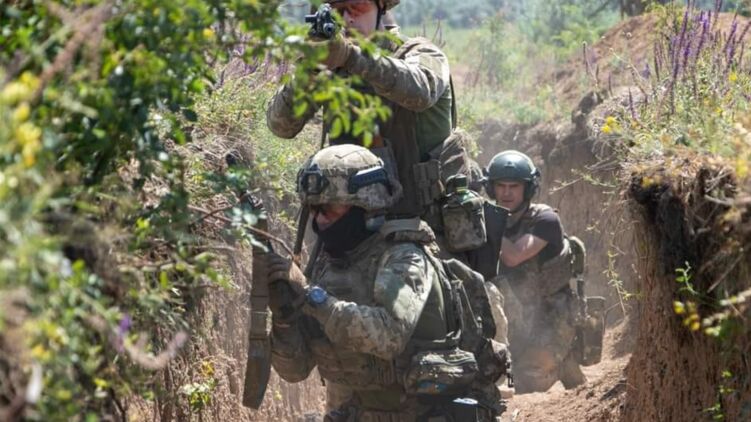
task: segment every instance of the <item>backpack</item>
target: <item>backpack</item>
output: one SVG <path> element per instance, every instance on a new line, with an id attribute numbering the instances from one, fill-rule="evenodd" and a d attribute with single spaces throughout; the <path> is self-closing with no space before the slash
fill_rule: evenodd
<path id="1" fill-rule="evenodd" d="M 407 393 L 423 396 L 465 396 L 473 390 L 481 390 L 483 386 L 494 384 L 502 375 L 510 373 L 511 362 L 506 346 L 493 340 L 496 328 L 491 311 L 490 302 L 483 277 L 456 259 L 440 259 L 427 252 L 429 258 L 439 275 L 445 306 L 449 334 L 444 340 L 422 343 L 417 352 L 413 353 L 404 373 L 404 385 Z"/>

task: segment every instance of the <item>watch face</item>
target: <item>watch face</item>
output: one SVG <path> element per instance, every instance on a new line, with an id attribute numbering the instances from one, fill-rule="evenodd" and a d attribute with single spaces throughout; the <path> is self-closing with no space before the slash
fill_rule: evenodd
<path id="1" fill-rule="evenodd" d="M 328 296 L 326 291 L 319 287 L 314 287 L 310 290 L 309 295 L 309 297 L 311 301 L 315 304 L 320 304 L 324 302 Z"/>

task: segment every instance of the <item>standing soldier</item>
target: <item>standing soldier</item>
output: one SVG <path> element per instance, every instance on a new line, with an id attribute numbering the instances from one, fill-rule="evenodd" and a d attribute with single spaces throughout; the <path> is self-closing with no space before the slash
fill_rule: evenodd
<path id="1" fill-rule="evenodd" d="M 385 161 L 388 169 L 397 173 L 405 194 L 388 210 L 391 217 L 407 217 L 422 216 L 434 229 L 441 225 L 435 202 L 442 194 L 440 159 L 455 159 L 454 149 L 445 154 L 443 145 L 451 135 L 455 111 L 452 93 L 448 60 L 444 53 L 427 39 L 401 37 L 396 26 L 384 25 L 384 13 L 399 4 L 399 0 L 332 0 L 327 3 L 342 16 L 346 26 L 344 32 L 327 41 L 329 54 L 324 63 L 332 72 L 344 77 L 351 75 L 359 77 L 363 84 L 359 88 L 362 92 L 379 96 L 392 110 L 390 119 L 378 123 L 376 140 L 369 146 L 374 153 Z M 267 112 L 267 124 L 275 135 L 285 138 L 294 138 L 317 112 L 310 106 L 302 116 L 296 116 L 294 110 L 294 87 L 290 83 L 280 88 L 270 102 Z M 354 29 L 366 37 L 382 31 L 390 31 L 400 42 L 386 41 L 380 46 L 391 54 L 374 57 L 364 52 L 347 35 Z M 345 131 L 335 138 L 328 136 L 328 127 L 324 121 L 324 132 L 330 144 L 353 143 L 362 145 L 362 140 Z M 459 147 L 456 151 L 460 157 L 466 156 L 466 151 Z"/>
<path id="2" fill-rule="evenodd" d="M 539 187 L 540 173 L 528 156 L 517 151 L 509 150 L 497 154 L 491 161 L 488 168 L 488 192 L 494 195 L 497 205 L 510 210 L 511 214 L 502 242 L 499 273 L 510 287 L 498 286 L 508 296 L 514 296 L 520 306 L 518 310 L 508 307 L 510 345 L 514 361 L 516 393 L 547 391 L 559 378 L 567 390 L 587 381 L 580 368 L 574 348 L 579 312 L 578 295 L 569 287 L 572 274 L 572 252 L 557 213 L 547 205 L 530 203 Z M 507 301 L 513 302 L 513 298 L 507 296 Z"/>
<path id="3" fill-rule="evenodd" d="M 491 411 L 468 397 L 473 377 L 480 377 L 474 355 L 458 348 L 451 335 L 457 332 L 455 299 L 443 268 L 427 249 L 435 240 L 428 226 L 417 219 L 387 221 L 377 228 L 373 223 L 393 204 L 401 190 L 399 183 L 384 169 L 382 161 L 365 148 L 354 145 L 340 145 L 324 148 L 307 161 L 298 178 L 298 188 L 303 206 L 310 208 L 314 230 L 323 244 L 323 252 L 312 268 L 312 276 L 307 280 L 298 267 L 279 255 L 271 253 L 260 256 L 268 279 L 287 283 L 298 298 L 285 299 L 277 296 L 274 288 L 270 297 L 272 313 L 272 365 L 282 378 L 291 382 L 305 380 L 316 366 L 327 387 L 327 421 L 361 421 L 410 422 L 420 420 L 451 421 L 491 421 Z M 493 382 L 501 373 L 497 372 L 488 379 Z"/>

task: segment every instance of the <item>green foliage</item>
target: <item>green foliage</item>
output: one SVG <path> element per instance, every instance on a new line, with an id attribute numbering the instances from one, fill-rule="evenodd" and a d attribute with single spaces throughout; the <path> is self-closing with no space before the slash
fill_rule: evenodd
<path id="1" fill-rule="evenodd" d="M 729 386 L 735 377 L 731 371 L 727 370 L 723 370 L 721 375 L 722 379 L 717 392 L 717 401 L 710 407 L 704 410 L 704 412 L 711 416 L 712 420 L 717 421 L 721 421 L 726 420 L 726 416 L 724 412 L 723 403 L 723 398 L 734 393 L 737 391 Z"/>
<path id="2" fill-rule="evenodd" d="M 505 3 L 501 0 L 470 0 L 458 3 L 454 1 L 444 0 L 413 0 L 411 1 L 404 1 L 394 10 L 396 17 L 400 24 L 407 26 L 421 25 L 427 22 L 439 20 L 446 22 L 452 26 L 465 28 L 477 26 L 487 18 L 495 14 Z"/>
<path id="3" fill-rule="evenodd" d="M 297 148 L 294 143 L 263 145 L 271 136 L 264 127 L 262 108 L 271 91 L 266 85 L 235 105 L 230 95 L 241 83 L 220 85 L 214 72 L 241 47 L 244 61 L 274 67 L 295 58 L 294 79 L 302 88 L 298 104 L 326 108 L 328 121 L 350 126 L 365 139 L 372 135 L 373 121 L 389 112 L 376 98 L 353 92 L 348 84 L 318 65 L 327 47 L 304 42 L 305 26 L 289 26 L 277 13 L 278 1 L 236 0 L 179 0 L 168 2 L 148 0 L 43 2 L 23 0 L 1 4 L 0 14 L 0 370 L 9 382 L 0 385 L 0 418 L 4 418 L 4 406 L 24 396 L 27 385 L 38 385 L 40 393 L 29 398 L 22 415 L 29 420 L 89 420 L 89 414 L 115 418 L 123 396 L 160 394 L 151 382 L 152 373 L 164 367 L 194 331 L 187 318 L 207 285 L 232 286 L 212 245 L 213 240 L 233 238 L 246 243 L 255 241 L 246 231 L 260 217 L 243 202 L 248 187 L 288 189 L 296 162 L 314 147 Z M 244 142 L 259 137 L 256 168 L 224 167 L 222 155 L 213 160 L 198 160 L 189 146 L 194 137 L 219 136 L 222 127 L 234 131 L 246 125 L 250 129 L 234 133 Z M 196 410 L 207 403 L 206 379 L 182 396 Z M 217 234 L 200 231 L 210 212 L 227 222 Z M 203 210 L 195 200 L 221 197 L 227 208 Z M 377 54 L 374 46 L 363 41 L 363 48 Z M 357 108 L 344 110 L 354 98 Z"/>
<path id="4" fill-rule="evenodd" d="M 513 9 L 505 9 L 490 16 L 475 30 L 459 30 L 450 26 L 441 26 L 439 31 L 454 72 L 463 75 L 458 94 L 461 122 L 463 126 L 491 116 L 517 122 L 531 124 L 567 114 L 573 105 L 561 103 L 554 88 L 556 71 L 562 62 L 579 52 L 583 42 L 593 43 L 616 20 L 616 14 L 606 11 L 592 18 L 586 17 L 587 9 L 582 3 L 570 4 L 563 8 L 555 3 L 529 4 L 529 10 L 535 10 L 533 14 L 514 14 Z M 564 21 L 555 29 L 551 29 L 547 22 L 555 8 Z M 427 26 L 423 31 L 429 36 L 435 32 Z"/>
<path id="5" fill-rule="evenodd" d="M 635 69 L 639 91 L 632 94 L 647 95 L 642 105 L 632 104 L 621 118 L 622 135 L 633 144 L 629 152 L 645 155 L 657 153 L 667 154 L 686 148 L 699 152 L 745 159 L 749 154 L 742 141 L 727 142 L 736 136 L 736 124 L 749 112 L 749 94 L 751 90 L 751 79 L 745 69 L 749 63 L 740 61 L 742 48 L 740 40 L 744 27 L 737 22 L 733 24 L 732 33 L 725 37 L 719 36 L 721 29 L 715 27 L 715 19 L 710 20 L 706 13 L 691 8 L 687 14 L 680 8 L 664 7 L 659 10 L 659 19 L 666 31 L 655 45 L 656 54 L 650 65 L 643 69 Z"/>

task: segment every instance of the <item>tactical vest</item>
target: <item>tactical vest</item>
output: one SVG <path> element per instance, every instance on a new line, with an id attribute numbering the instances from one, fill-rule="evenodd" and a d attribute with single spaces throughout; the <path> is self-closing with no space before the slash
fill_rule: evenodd
<path id="1" fill-rule="evenodd" d="M 386 146 L 370 148 L 378 156 L 395 172 L 403 187 L 403 196 L 390 210 L 390 214 L 397 216 L 425 216 L 434 201 L 443 194 L 443 184 L 441 178 L 441 162 L 458 158 L 469 161 L 463 148 L 460 155 L 454 153 L 448 157 L 444 152 L 444 144 L 450 137 L 456 121 L 456 113 L 452 86 L 446 89 L 434 106 L 422 111 L 411 111 L 383 97 L 384 104 L 392 110 L 391 118 L 379 125 L 379 133 Z M 400 46 L 391 46 L 392 58 L 403 59 L 414 48 L 431 42 L 423 37 L 406 38 Z M 337 139 L 328 139 L 332 143 L 355 142 L 344 135 Z M 362 92 L 375 94 L 370 86 L 359 87 Z M 434 221 L 429 221 L 430 226 L 435 228 Z M 468 165 L 460 164 L 468 172 Z"/>
<path id="2" fill-rule="evenodd" d="M 396 408 L 400 403 L 400 394 L 403 390 L 396 362 L 382 359 L 372 355 L 347 350 L 330 342 L 322 332 L 311 334 L 310 346 L 320 374 L 326 380 L 356 391 L 378 391 L 378 394 L 362 394 L 362 398 L 373 401 L 367 407 L 382 409 Z M 320 286 L 339 299 L 363 305 L 378 306 L 374 301 L 373 292 L 377 273 L 382 267 L 382 257 L 389 249 L 405 245 L 408 242 L 387 240 L 383 233 L 378 233 L 360 245 L 351 253 L 346 262 L 322 256 L 314 269 L 311 280 L 315 284 Z M 405 353 L 420 349 L 418 343 L 422 342 L 446 338 L 447 330 L 444 299 L 437 275 L 432 282 L 430 294 L 412 336 L 407 344 Z"/>
<path id="3" fill-rule="evenodd" d="M 530 306 L 542 304 L 544 300 L 559 292 L 571 292 L 569 285 L 572 275 L 571 251 L 568 240 L 564 237 L 563 248 L 559 254 L 545 262 L 540 262 L 539 258 L 530 259 L 513 268 L 507 267 L 500 262 L 500 273 L 507 279 L 514 293 L 523 305 Z M 516 241 L 524 235 L 532 232 L 532 226 L 535 219 L 541 212 L 553 210 L 549 206 L 542 204 L 531 204 L 528 211 L 524 214 L 518 223 L 520 227 L 516 234 L 512 236 L 506 236 L 512 241 Z"/>

